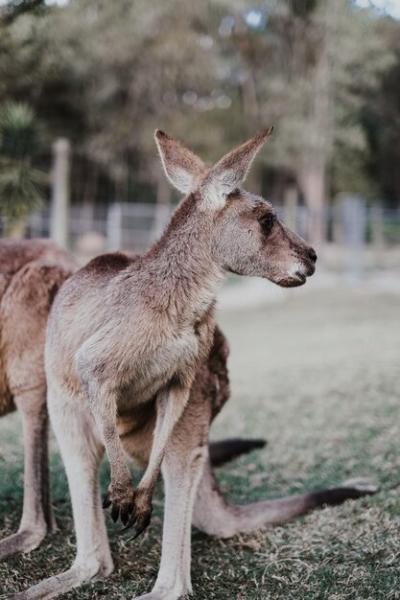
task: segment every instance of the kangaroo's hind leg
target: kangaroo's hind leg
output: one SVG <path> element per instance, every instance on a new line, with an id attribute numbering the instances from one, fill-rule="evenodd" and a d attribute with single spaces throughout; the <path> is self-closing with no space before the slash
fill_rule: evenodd
<path id="1" fill-rule="evenodd" d="M 46 387 L 42 385 L 34 389 L 16 395 L 14 400 L 22 419 L 24 448 L 24 489 L 23 512 L 18 532 L 0 541 L 0 560 L 17 552 L 28 552 L 39 546 L 44 537 L 55 528 L 50 502 L 49 491 L 48 460 L 48 416 L 46 406 Z"/>
<path id="2" fill-rule="evenodd" d="M 49 412 L 67 474 L 72 503 L 77 545 L 76 559 L 70 569 L 47 579 L 23 592 L 13 596 L 14 599 L 24 600 L 52 598 L 96 577 L 106 576 L 112 572 L 113 567 L 105 525 L 101 502 L 98 472 L 100 463 L 104 450 L 96 431 L 94 421 L 88 410 L 82 409 L 65 394 L 56 394 L 49 389 Z"/>
<path id="3" fill-rule="evenodd" d="M 162 467 L 165 490 L 165 503 L 161 563 L 155 584 L 151 592 L 142 596 L 136 600 L 177 600 L 191 592 L 190 564 L 191 560 L 191 534 L 192 512 L 198 486 L 208 454 L 209 405 L 196 402 L 203 399 L 201 395 L 196 396 L 192 393 L 191 397 L 182 417 L 175 427 L 171 440 L 168 444 Z"/>

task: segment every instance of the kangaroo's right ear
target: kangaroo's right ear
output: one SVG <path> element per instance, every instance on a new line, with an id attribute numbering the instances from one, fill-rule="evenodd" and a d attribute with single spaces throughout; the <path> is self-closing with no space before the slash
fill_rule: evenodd
<path id="1" fill-rule="evenodd" d="M 223 206 L 228 195 L 241 186 L 245 179 L 252 163 L 255 157 L 264 144 L 267 138 L 272 134 L 273 127 L 261 131 L 253 137 L 227 154 L 211 168 L 202 182 L 202 190 L 209 208 L 217 208 Z"/>
<path id="2" fill-rule="evenodd" d="M 155 130 L 155 139 L 157 146 L 166 175 L 169 181 L 180 191 L 187 194 L 195 190 L 199 182 L 206 171 L 206 167 L 203 161 L 179 142 L 160 130 Z"/>

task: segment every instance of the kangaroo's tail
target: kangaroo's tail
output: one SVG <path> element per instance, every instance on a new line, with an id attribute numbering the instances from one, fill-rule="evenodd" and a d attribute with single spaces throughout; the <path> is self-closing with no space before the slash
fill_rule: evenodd
<path id="1" fill-rule="evenodd" d="M 266 440 L 262 439 L 229 438 L 224 440 L 210 442 L 209 448 L 210 458 L 212 466 L 216 467 L 228 462 L 241 455 L 248 453 L 253 450 L 263 448 L 267 444 Z"/>
<path id="2" fill-rule="evenodd" d="M 198 490 L 193 517 L 193 524 L 202 531 L 210 535 L 223 538 L 229 538 L 239 533 L 254 530 L 271 525 L 279 525 L 295 517 L 305 514 L 313 509 L 327 505 L 335 505 L 340 504 L 348 499 L 355 499 L 376 493 L 379 489 L 369 482 L 348 482 L 338 487 L 325 489 L 269 500 L 254 502 L 244 505 L 235 505 L 226 500 L 220 490 L 211 468 L 210 464 L 206 464 Z"/>

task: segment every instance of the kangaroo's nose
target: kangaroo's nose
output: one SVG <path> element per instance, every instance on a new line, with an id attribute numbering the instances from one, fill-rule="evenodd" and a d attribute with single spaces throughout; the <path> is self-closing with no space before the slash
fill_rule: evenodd
<path id="1" fill-rule="evenodd" d="M 315 251 L 311 246 L 308 251 L 308 255 L 311 260 L 311 261 L 315 263 L 317 260 L 317 255 Z"/>

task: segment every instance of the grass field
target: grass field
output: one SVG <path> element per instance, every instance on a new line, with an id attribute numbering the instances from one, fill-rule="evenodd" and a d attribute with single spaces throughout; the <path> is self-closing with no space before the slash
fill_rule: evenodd
<path id="1" fill-rule="evenodd" d="M 387 600 L 400 598 L 400 325 L 399 296 L 364 294 L 356 290 L 304 292 L 298 290 L 289 295 L 288 300 L 252 312 L 224 313 L 219 319 L 231 343 L 230 366 L 233 398 L 215 424 L 212 436 L 242 435 L 261 436 L 268 438 L 268 447 L 219 470 L 219 478 L 227 495 L 239 502 L 281 495 L 338 483 L 350 478 L 366 477 L 380 485 L 381 491 L 375 496 L 315 512 L 284 526 L 220 542 L 193 531 L 193 579 L 195 600 L 289 600 L 310 599 Z M 129 534 L 120 535 L 109 520 L 110 537 L 116 568 L 110 579 L 83 587 L 64 596 L 73 599 L 126 599 L 149 590 L 156 575 L 159 560 L 162 495 L 161 486 L 156 499 L 156 513 L 148 532 L 139 540 L 131 541 Z M 56 515 L 61 530 L 29 556 L 11 558 L 0 565 L 0 598 L 68 567 L 74 556 L 74 538 L 65 476 L 55 451 L 52 456 L 52 484 Z M 0 535 L 4 536 L 16 530 L 22 501 L 22 468 L 19 421 L 15 414 L 0 421 Z M 103 473 L 104 485 L 108 477 L 106 465 Z"/>

